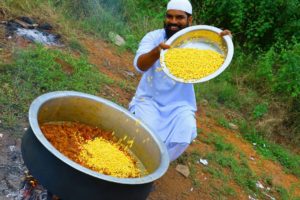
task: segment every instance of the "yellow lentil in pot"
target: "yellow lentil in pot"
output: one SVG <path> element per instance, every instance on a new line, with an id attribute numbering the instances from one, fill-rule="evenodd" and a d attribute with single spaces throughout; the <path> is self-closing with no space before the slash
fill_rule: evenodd
<path id="1" fill-rule="evenodd" d="M 120 145 L 116 143 L 111 142 L 100 137 L 99 137 L 89 141 L 82 145 L 82 148 L 79 154 L 79 159 L 92 169 L 101 173 L 106 174 L 113 176 L 122 178 L 123 177 L 140 177 L 141 172 L 136 166 L 129 154 L 125 152 L 120 150 Z"/>
<path id="2" fill-rule="evenodd" d="M 75 122 L 50 122 L 42 125 L 41 130 L 50 143 L 63 154 L 74 161 L 88 168 L 103 174 L 123 178 L 133 178 L 140 177 L 148 173 L 141 163 L 129 150 L 132 146 L 134 142 L 133 140 L 126 140 L 128 136 L 124 136 L 121 140 L 114 136 L 114 132 L 110 132 L 104 131 L 98 128 Z"/>

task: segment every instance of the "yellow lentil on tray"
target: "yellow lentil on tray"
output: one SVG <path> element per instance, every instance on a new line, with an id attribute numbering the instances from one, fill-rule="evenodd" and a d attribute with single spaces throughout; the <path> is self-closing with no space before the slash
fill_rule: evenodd
<path id="1" fill-rule="evenodd" d="M 205 50 L 190 48 L 170 48 L 165 54 L 164 60 L 167 67 L 170 73 L 174 76 L 182 79 L 186 81 L 191 80 L 199 79 L 209 75 L 217 71 L 219 67 L 223 64 L 224 60 L 224 56 L 217 52 L 212 50 Z"/>

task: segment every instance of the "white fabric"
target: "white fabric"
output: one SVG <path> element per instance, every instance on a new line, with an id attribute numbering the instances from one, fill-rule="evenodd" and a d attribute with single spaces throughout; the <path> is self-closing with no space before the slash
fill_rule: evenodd
<path id="1" fill-rule="evenodd" d="M 176 82 L 170 78 L 163 72 L 158 59 L 153 66 L 145 72 L 141 71 L 137 66 L 137 60 L 139 56 L 150 51 L 159 44 L 165 40 L 165 29 L 160 29 L 149 33 L 142 39 L 134 61 L 134 65 L 137 70 L 143 74 L 134 97 L 129 105 L 129 110 L 133 113 L 157 135 L 165 144 L 168 149 L 171 143 L 182 143 L 189 144 L 196 136 L 196 122 L 194 114 L 196 110 L 196 102 L 193 84 L 180 83 Z"/>
<path id="2" fill-rule="evenodd" d="M 192 7 L 191 3 L 187 0 L 173 0 L 169 1 L 169 2 L 167 6 L 167 10 L 180 10 L 186 12 L 190 14 L 192 14 Z"/>
<path id="3" fill-rule="evenodd" d="M 188 148 L 189 144 L 187 143 L 173 143 L 169 144 L 169 145 L 167 149 L 168 149 L 169 159 L 170 157 L 170 162 L 175 160 Z"/>

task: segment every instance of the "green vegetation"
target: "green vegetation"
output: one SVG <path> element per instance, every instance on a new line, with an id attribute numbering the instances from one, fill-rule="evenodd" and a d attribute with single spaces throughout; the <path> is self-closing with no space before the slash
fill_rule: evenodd
<path id="1" fill-rule="evenodd" d="M 232 180 L 233 180 L 239 185 L 246 189 L 249 192 L 255 192 L 256 190 L 255 184 L 257 179 L 248 166 L 247 161 L 244 155 L 240 154 L 240 161 L 236 160 L 234 155 L 239 152 L 229 143 L 225 142 L 223 137 L 214 133 L 209 133 L 209 138 L 204 140 L 205 143 L 212 144 L 214 145 L 216 151 L 209 153 L 205 156 L 208 159 L 211 166 L 207 171 L 211 173 L 215 178 L 219 178 L 226 182 Z M 230 175 L 224 175 L 226 170 Z"/>
<path id="2" fill-rule="evenodd" d="M 268 106 L 265 102 L 264 104 L 258 104 L 258 105 L 254 107 L 253 113 L 253 117 L 256 119 L 262 118 L 268 111 Z"/>
<path id="3" fill-rule="evenodd" d="M 277 191 L 280 195 L 282 200 L 300 200 L 300 199 L 299 195 L 298 197 L 295 196 L 293 191 L 288 191 L 284 188 L 280 186 L 277 186 L 276 189 Z M 298 186 L 299 188 L 299 185 Z"/>
<path id="4" fill-rule="evenodd" d="M 230 183 L 234 182 L 237 185 L 243 188 L 249 194 L 255 194 L 256 197 L 265 198 L 265 193 L 258 189 L 256 185 L 257 181 L 261 181 L 266 188 L 268 186 L 276 189 L 272 192 L 276 192 L 281 199 L 297 199 L 297 197 L 294 197 L 294 189 L 300 186 L 299 184 L 290 187 L 288 191 L 284 188 L 280 186 L 274 185 L 272 177 L 268 175 L 264 175 L 258 176 L 252 171 L 248 164 L 249 156 L 245 154 L 238 149 L 234 148 L 230 143 L 226 142 L 225 138 L 224 138 L 216 133 L 208 133 L 208 137 L 200 139 L 205 143 L 214 146 L 214 151 L 209 152 L 201 157 L 207 159 L 209 164 L 203 168 L 203 172 L 208 172 L 214 179 L 222 181 L 222 186 L 210 185 L 214 189 L 211 194 L 215 198 L 222 198 L 225 196 L 235 196 L 236 194 L 235 190 L 231 187 L 230 188 Z M 288 160 L 289 164 L 288 165 L 293 165 L 294 173 L 299 167 L 299 163 L 295 163 L 298 158 L 297 156 L 289 154 L 282 154 L 283 149 L 274 150 L 275 146 L 268 152 L 274 157 L 276 151 L 281 152 L 282 156 L 281 158 L 286 158 L 285 162 Z M 194 163 L 189 159 L 190 155 L 186 155 L 185 162 Z M 282 166 L 287 166 L 288 163 L 281 162 Z M 258 142 L 255 147 L 259 147 L 260 145 Z M 199 160 L 197 157 L 193 159 Z M 298 165 L 298 168 L 295 166 Z"/>
<path id="5" fill-rule="evenodd" d="M 214 189 L 213 190 L 211 193 L 212 199 L 228 199 L 223 197 L 225 196 L 230 198 L 236 198 L 236 194 L 237 195 L 235 190 L 229 186 L 224 185 L 218 186 L 212 185 L 210 186 Z"/>
<path id="6" fill-rule="evenodd" d="M 255 148 L 260 154 L 269 159 L 274 160 L 280 163 L 285 169 L 287 173 L 291 173 L 297 176 L 298 177 L 300 177 L 300 156 L 292 153 L 286 149 L 281 146 L 266 140 L 259 134 L 258 134 L 254 128 L 249 128 L 246 123 L 242 123 L 241 126 L 241 130 L 244 135 L 245 140 L 246 139 L 253 144 L 254 144 Z"/>
<path id="7" fill-rule="evenodd" d="M 27 49 L 29 50 L 21 50 L 16 53 L 14 58 L 14 62 L 10 64 L 0 64 L 0 71 L 1 75 L 0 82 L 0 93 L 5 95 L 0 95 L 0 111 L 3 121 L 3 125 L 7 128 L 11 128 L 18 124 L 18 119 L 24 118 L 28 110 L 29 105 L 33 99 L 42 94 L 50 91 L 71 90 L 79 91 L 93 94 L 97 94 L 103 84 L 112 84 L 113 80 L 99 73 L 95 67 L 87 62 L 87 59 L 83 57 L 79 58 L 75 58 L 58 50 L 51 50 L 41 46 L 38 46 Z"/>

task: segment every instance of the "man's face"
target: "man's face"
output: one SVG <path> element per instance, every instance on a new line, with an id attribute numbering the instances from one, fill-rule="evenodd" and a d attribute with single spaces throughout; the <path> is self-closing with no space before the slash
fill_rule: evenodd
<path id="1" fill-rule="evenodd" d="M 173 35 L 180 30 L 189 26 L 192 24 L 192 16 L 187 17 L 189 16 L 183 11 L 177 10 L 168 10 L 166 14 L 164 22 L 164 26 L 166 33 L 167 39 L 168 39 Z"/>

